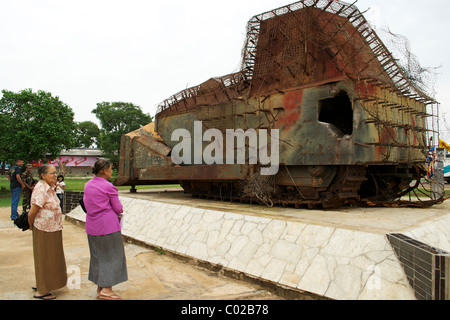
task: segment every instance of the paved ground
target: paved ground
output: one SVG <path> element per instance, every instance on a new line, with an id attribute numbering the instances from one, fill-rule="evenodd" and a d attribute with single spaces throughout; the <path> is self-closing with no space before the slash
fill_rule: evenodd
<path id="1" fill-rule="evenodd" d="M 114 290 L 127 300 L 159 300 L 163 299 L 178 300 L 225 300 L 246 299 L 277 300 L 281 298 L 258 286 L 219 275 L 210 271 L 186 264 L 179 260 L 132 244 L 125 244 L 129 281 L 115 286 Z M 31 235 L 30 231 L 23 232 L 14 226 L 10 218 L 10 208 L 0 208 L 0 300 L 33 300 L 33 292 L 31 288 L 35 283 Z M 59 300 L 94 300 L 96 296 L 96 286 L 87 279 L 89 260 L 89 251 L 86 235 L 83 227 L 65 221 L 63 232 L 64 247 L 69 279 L 67 287 L 53 292 Z"/>

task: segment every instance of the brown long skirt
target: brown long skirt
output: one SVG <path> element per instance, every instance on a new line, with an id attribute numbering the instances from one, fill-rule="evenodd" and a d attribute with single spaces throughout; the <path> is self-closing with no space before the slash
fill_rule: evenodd
<path id="1" fill-rule="evenodd" d="M 64 287 L 67 283 L 67 272 L 65 258 L 63 248 L 62 231 L 52 232 L 44 232 L 34 227 L 32 230 L 33 236 L 33 248 L 35 268 L 36 284 L 38 292 L 44 294 Z"/>

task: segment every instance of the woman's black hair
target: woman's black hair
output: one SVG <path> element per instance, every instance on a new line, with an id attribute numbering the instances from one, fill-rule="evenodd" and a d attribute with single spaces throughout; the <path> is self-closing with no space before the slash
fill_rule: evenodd
<path id="1" fill-rule="evenodd" d="M 96 175 L 102 171 L 107 169 L 111 166 L 111 162 L 110 161 L 106 159 L 101 158 L 99 159 L 98 159 L 92 167 L 92 173 Z"/>

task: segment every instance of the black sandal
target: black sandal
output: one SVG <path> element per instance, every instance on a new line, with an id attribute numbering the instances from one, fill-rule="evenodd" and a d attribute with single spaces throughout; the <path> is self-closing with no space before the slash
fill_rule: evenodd
<path id="1" fill-rule="evenodd" d="M 50 293 L 40 296 L 38 296 L 34 295 L 33 297 L 37 299 L 48 300 L 52 300 L 56 298 L 56 296 L 54 296 Z"/>

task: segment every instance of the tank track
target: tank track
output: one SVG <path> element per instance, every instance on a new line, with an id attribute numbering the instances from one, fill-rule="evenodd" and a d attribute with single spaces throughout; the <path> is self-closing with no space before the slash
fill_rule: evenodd
<path id="1" fill-rule="evenodd" d="M 402 197 L 411 192 L 415 192 L 420 185 L 421 175 L 417 171 L 416 184 L 400 193 L 392 194 L 390 200 L 377 200 L 362 198 L 359 194 L 362 184 L 369 179 L 366 176 L 366 167 L 362 166 L 341 166 L 334 180 L 326 191 L 316 192 L 319 196 L 314 198 L 304 196 L 298 188 L 294 190 L 287 190 L 285 186 L 272 185 L 268 184 L 267 189 L 273 188 L 272 192 L 268 192 L 269 196 L 260 195 L 256 194 L 252 195 L 244 195 L 243 189 L 249 184 L 249 181 L 213 182 L 204 182 L 186 181 L 181 183 L 186 193 L 190 193 L 193 197 L 205 199 L 263 205 L 271 207 L 275 206 L 286 207 L 315 209 L 316 208 L 335 208 L 347 205 L 353 205 L 369 207 L 389 207 L 424 208 L 439 204 L 448 199 L 443 196 L 435 199 L 429 199 L 424 200 L 419 198 L 415 201 L 410 199 L 405 201 Z"/>
<path id="2" fill-rule="evenodd" d="M 246 203 L 253 204 L 263 204 L 271 207 L 274 206 L 304 208 L 330 208 L 337 207 L 360 200 L 358 193 L 362 183 L 367 180 L 365 167 L 361 166 L 342 166 L 328 190 L 323 192 L 318 192 L 319 196 L 316 198 L 309 198 L 304 196 L 298 188 L 293 191 L 288 191 L 282 186 L 272 185 L 268 184 L 267 189 L 273 188 L 273 192 L 268 192 L 269 196 L 262 195 L 255 192 L 253 195 L 244 194 L 243 190 L 251 179 L 246 181 L 220 182 L 182 182 L 181 184 L 186 193 L 190 193 L 193 197 L 223 201 Z"/>

